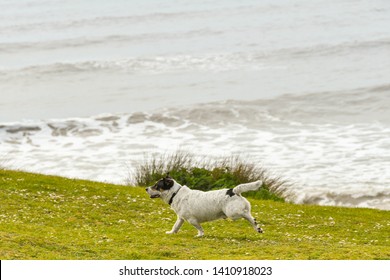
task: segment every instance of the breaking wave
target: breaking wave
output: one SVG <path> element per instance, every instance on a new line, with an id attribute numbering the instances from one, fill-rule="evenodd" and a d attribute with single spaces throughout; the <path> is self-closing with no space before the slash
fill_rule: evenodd
<path id="1" fill-rule="evenodd" d="M 390 119 L 388 110 L 390 102 L 389 85 L 379 87 L 355 90 L 348 93 L 322 93 L 300 96 L 283 96 L 268 100 L 215 102 L 177 108 L 167 108 L 152 112 L 137 112 L 129 114 L 108 114 L 91 117 L 0 124 L 0 154 L 4 154 L 13 159 L 11 164 L 16 168 L 33 171 L 123 184 L 130 169 L 135 167 L 146 153 L 165 153 L 169 149 L 181 149 L 193 151 L 200 155 L 215 157 L 230 155 L 240 155 L 260 163 L 268 169 L 292 182 L 296 202 L 381 208 L 389 210 L 390 188 L 390 175 L 385 167 L 390 160 Z"/>

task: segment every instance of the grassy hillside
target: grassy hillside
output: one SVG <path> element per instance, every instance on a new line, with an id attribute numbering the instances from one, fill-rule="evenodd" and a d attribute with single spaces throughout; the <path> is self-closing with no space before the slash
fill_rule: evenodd
<path id="1" fill-rule="evenodd" d="M 256 233 L 245 220 L 234 221 L 222 220 L 204 224 L 205 238 L 193 238 L 197 231 L 186 223 L 177 235 L 166 235 L 165 231 L 170 230 L 176 217 L 172 210 L 160 200 L 151 200 L 147 195 L 144 188 L 128 187 L 19 172 L 0 170 L 0 259 L 390 259 L 390 212 L 367 209 L 357 209 L 300 205 L 251 199 L 253 213 L 265 231 L 264 235 Z"/>

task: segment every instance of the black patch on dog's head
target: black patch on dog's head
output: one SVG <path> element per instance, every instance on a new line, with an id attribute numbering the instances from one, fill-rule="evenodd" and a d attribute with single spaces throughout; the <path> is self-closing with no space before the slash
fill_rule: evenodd
<path id="1" fill-rule="evenodd" d="M 235 192 L 234 194 L 233 189 L 228 189 L 226 193 L 226 195 L 229 195 L 231 197 L 235 195 Z"/>
<path id="2" fill-rule="evenodd" d="M 157 182 L 155 186 L 158 191 L 164 190 L 168 190 L 174 185 L 174 181 L 167 174 L 167 177 L 161 179 Z"/>

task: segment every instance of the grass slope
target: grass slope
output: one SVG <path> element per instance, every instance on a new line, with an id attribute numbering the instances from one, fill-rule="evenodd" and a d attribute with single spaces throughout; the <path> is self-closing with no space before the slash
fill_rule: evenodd
<path id="1" fill-rule="evenodd" d="M 0 170 L 0 259 L 390 259 L 390 212 L 368 209 L 357 209 L 300 205 L 251 199 L 253 214 L 265 230 L 265 234 L 257 234 L 244 219 L 237 221 L 221 220 L 204 224 L 205 238 L 193 238 L 197 231 L 186 223 L 177 235 L 166 235 L 165 231 L 170 230 L 176 218 L 172 210 L 160 200 L 151 200 L 143 188 L 118 186 L 114 185 L 20 172 Z"/>

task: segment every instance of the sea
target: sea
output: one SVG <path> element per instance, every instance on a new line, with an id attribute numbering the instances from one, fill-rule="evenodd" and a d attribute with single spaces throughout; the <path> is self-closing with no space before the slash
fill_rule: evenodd
<path id="1" fill-rule="evenodd" d="M 141 1 L 119 0 L 0 0 L 0 167 L 120 184 L 127 182 L 133 171 L 148 157 L 183 150 L 207 159 L 235 156 L 258 163 L 271 173 L 291 182 L 292 202 L 351 207 L 365 207 L 390 210 L 390 0 L 145 0 Z"/>

